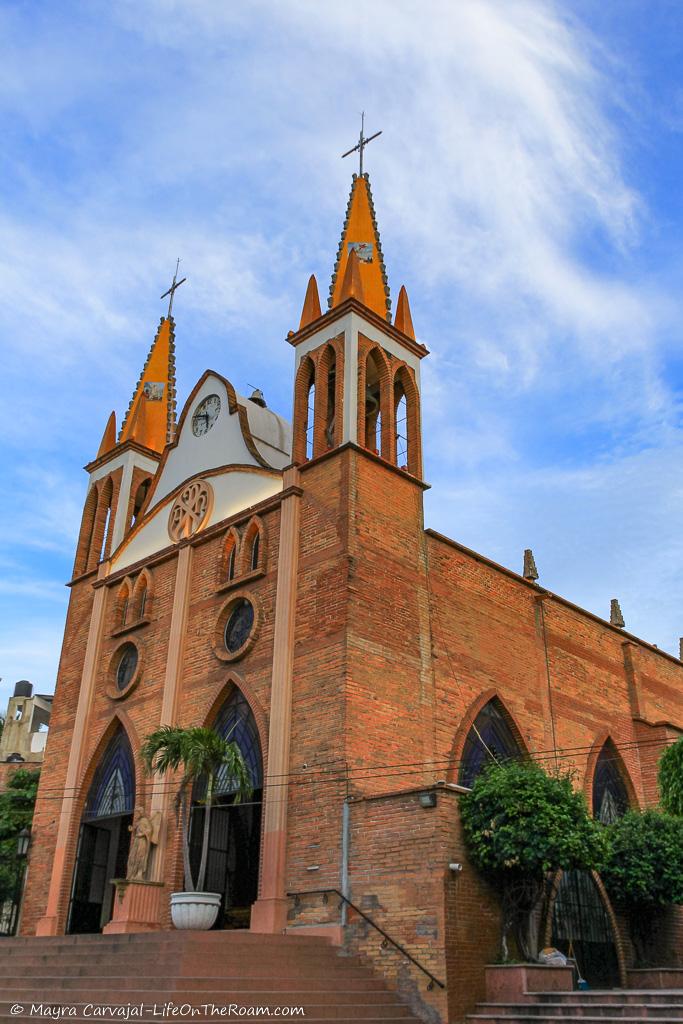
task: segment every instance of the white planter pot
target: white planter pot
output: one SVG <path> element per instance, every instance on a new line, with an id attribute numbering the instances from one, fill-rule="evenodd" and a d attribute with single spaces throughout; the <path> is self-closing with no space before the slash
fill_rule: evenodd
<path id="1" fill-rule="evenodd" d="M 175 928 L 180 929 L 209 930 L 216 921 L 222 898 L 221 894 L 217 893 L 197 892 L 177 892 L 170 895 L 172 921 Z"/>

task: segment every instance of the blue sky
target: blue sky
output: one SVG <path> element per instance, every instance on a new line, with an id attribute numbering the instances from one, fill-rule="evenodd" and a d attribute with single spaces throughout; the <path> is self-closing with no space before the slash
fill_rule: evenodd
<path id="1" fill-rule="evenodd" d="M 375 0 L 363 6 L 287 0 L 228 4 L 212 0 L 119 0 L 113 4 L 6 0 L 0 6 L 0 234 L 1 455 L 4 499 L 0 506 L 0 707 L 18 678 L 30 678 L 44 693 L 53 689 L 86 478 L 81 467 L 94 456 L 110 409 L 123 414 L 164 306 L 157 298 L 169 285 L 177 255 L 188 278 L 175 303 L 180 401 L 207 366 L 225 373 L 240 391 L 259 385 L 274 409 L 290 416 L 293 355 L 284 335 L 297 324 L 308 275 L 314 271 L 326 296 L 353 167 L 339 157 L 357 138 L 361 108 L 369 131 L 384 130 L 366 156 L 393 295 L 406 284 L 418 336 L 431 350 L 422 381 L 428 525 L 519 571 L 524 547 L 533 547 L 543 584 L 602 616 L 619 596 L 629 630 L 675 653 L 683 631 L 682 334 L 683 8 L 677 0 L 458 0 Z"/>

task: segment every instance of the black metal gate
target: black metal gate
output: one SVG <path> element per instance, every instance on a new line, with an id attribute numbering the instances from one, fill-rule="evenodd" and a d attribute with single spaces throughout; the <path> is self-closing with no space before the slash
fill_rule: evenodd
<path id="1" fill-rule="evenodd" d="M 591 874 L 584 871 L 566 871 L 561 877 L 552 911 L 552 945 L 576 960 L 579 972 L 592 988 L 607 988 L 618 987 L 620 983 L 618 959 L 611 922 L 600 893 Z"/>

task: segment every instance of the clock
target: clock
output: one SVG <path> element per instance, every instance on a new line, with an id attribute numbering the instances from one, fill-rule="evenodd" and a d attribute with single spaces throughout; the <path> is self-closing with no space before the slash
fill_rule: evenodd
<path id="1" fill-rule="evenodd" d="M 213 394 L 204 399 L 195 410 L 192 419 L 192 430 L 194 435 L 198 437 L 207 434 L 214 424 L 220 412 L 221 404 L 220 396 Z"/>

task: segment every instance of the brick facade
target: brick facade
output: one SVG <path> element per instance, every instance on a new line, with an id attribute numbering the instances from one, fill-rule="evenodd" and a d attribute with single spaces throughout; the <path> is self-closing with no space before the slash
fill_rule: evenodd
<path id="1" fill-rule="evenodd" d="M 45 918 L 60 821 L 71 821 L 52 930 L 65 930 L 82 808 L 99 761 L 114 730 L 124 728 L 134 753 L 160 719 L 177 661 L 177 683 L 170 706 L 177 725 L 211 725 L 235 686 L 251 707 L 266 765 L 282 723 L 273 692 L 275 676 L 292 684 L 288 774 L 271 776 L 264 795 L 264 814 L 286 801 L 286 864 L 278 898 L 288 901 L 287 928 L 324 927 L 383 971 L 428 1021 L 458 1021 L 484 994 L 484 964 L 496 955 L 499 926 L 497 897 L 467 863 L 458 816 L 459 766 L 470 725 L 485 703 L 495 696 L 520 747 L 546 763 L 572 767 L 590 802 L 594 765 L 605 742 L 614 743 L 633 803 L 643 808 L 657 803 L 656 768 L 659 752 L 683 730 L 683 667 L 678 660 L 433 531 L 424 529 L 418 362 L 427 351 L 351 298 L 331 310 L 327 337 L 303 353 L 295 375 L 293 462 L 299 466 L 296 484 L 118 571 L 105 526 L 123 500 L 130 529 L 137 491 L 150 472 L 136 464 L 124 495 L 120 467 L 98 478 L 86 501 L 33 836 L 21 931 L 31 935 Z M 233 659 L 221 640 L 230 608 L 245 595 L 256 609 L 252 637 Z M 178 832 L 167 811 L 168 841 L 160 848 L 157 878 L 169 893 L 183 886 Z M 79 697 L 86 675 L 92 681 L 76 784 L 64 792 Z M 324 889 L 341 891 L 446 986 L 427 987 L 428 978 L 365 921 Z M 277 602 L 293 591 L 291 667 L 276 643 Z M 112 680 L 122 645 L 136 645 L 139 667 L 128 688 L 118 694 Z M 661 957 L 680 964 L 680 919 L 673 914 L 662 923 Z M 297 556 L 288 563 L 281 539 L 286 501 L 297 503 Z M 407 465 L 397 465 L 396 409 L 406 399 Z M 261 873 L 273 897 L 275 826 L 261 850 Z M 351 364 L 341 318 L 365 317 L 356 337 L 357 364 Z M 136 759 L 136 803 L 148 806 L 156 790 Z M 358 388 L 356 415 L 347 418 L 343 380 Z M 365 411 L 369 374 L 377 385 L 379 410 Z M 304 345 L 322 321 L 317 319 L 289 340 Z M 308 395 L 316 383 L 314 423 L 308 425 Z M 312 425 L 314 458 L 306 460 L 306 431 Z M 288 564 L 296 566 L 290 589 L 280 574 Z M 137 517 L 154 516 L 149 494 Z M 171 926 L 165 897 L 159 926 Z M 384 330 L 387 350 L 370 338 Z M 419 802 L 423 793 L 434 794 L 434 807 Z M 101 627 L 92 625 L 101 598 Z M 378 412 L 381 417 L 380 448 L 376 447 Z M 187 581 L 186 607 L 178 594 Z"/>

